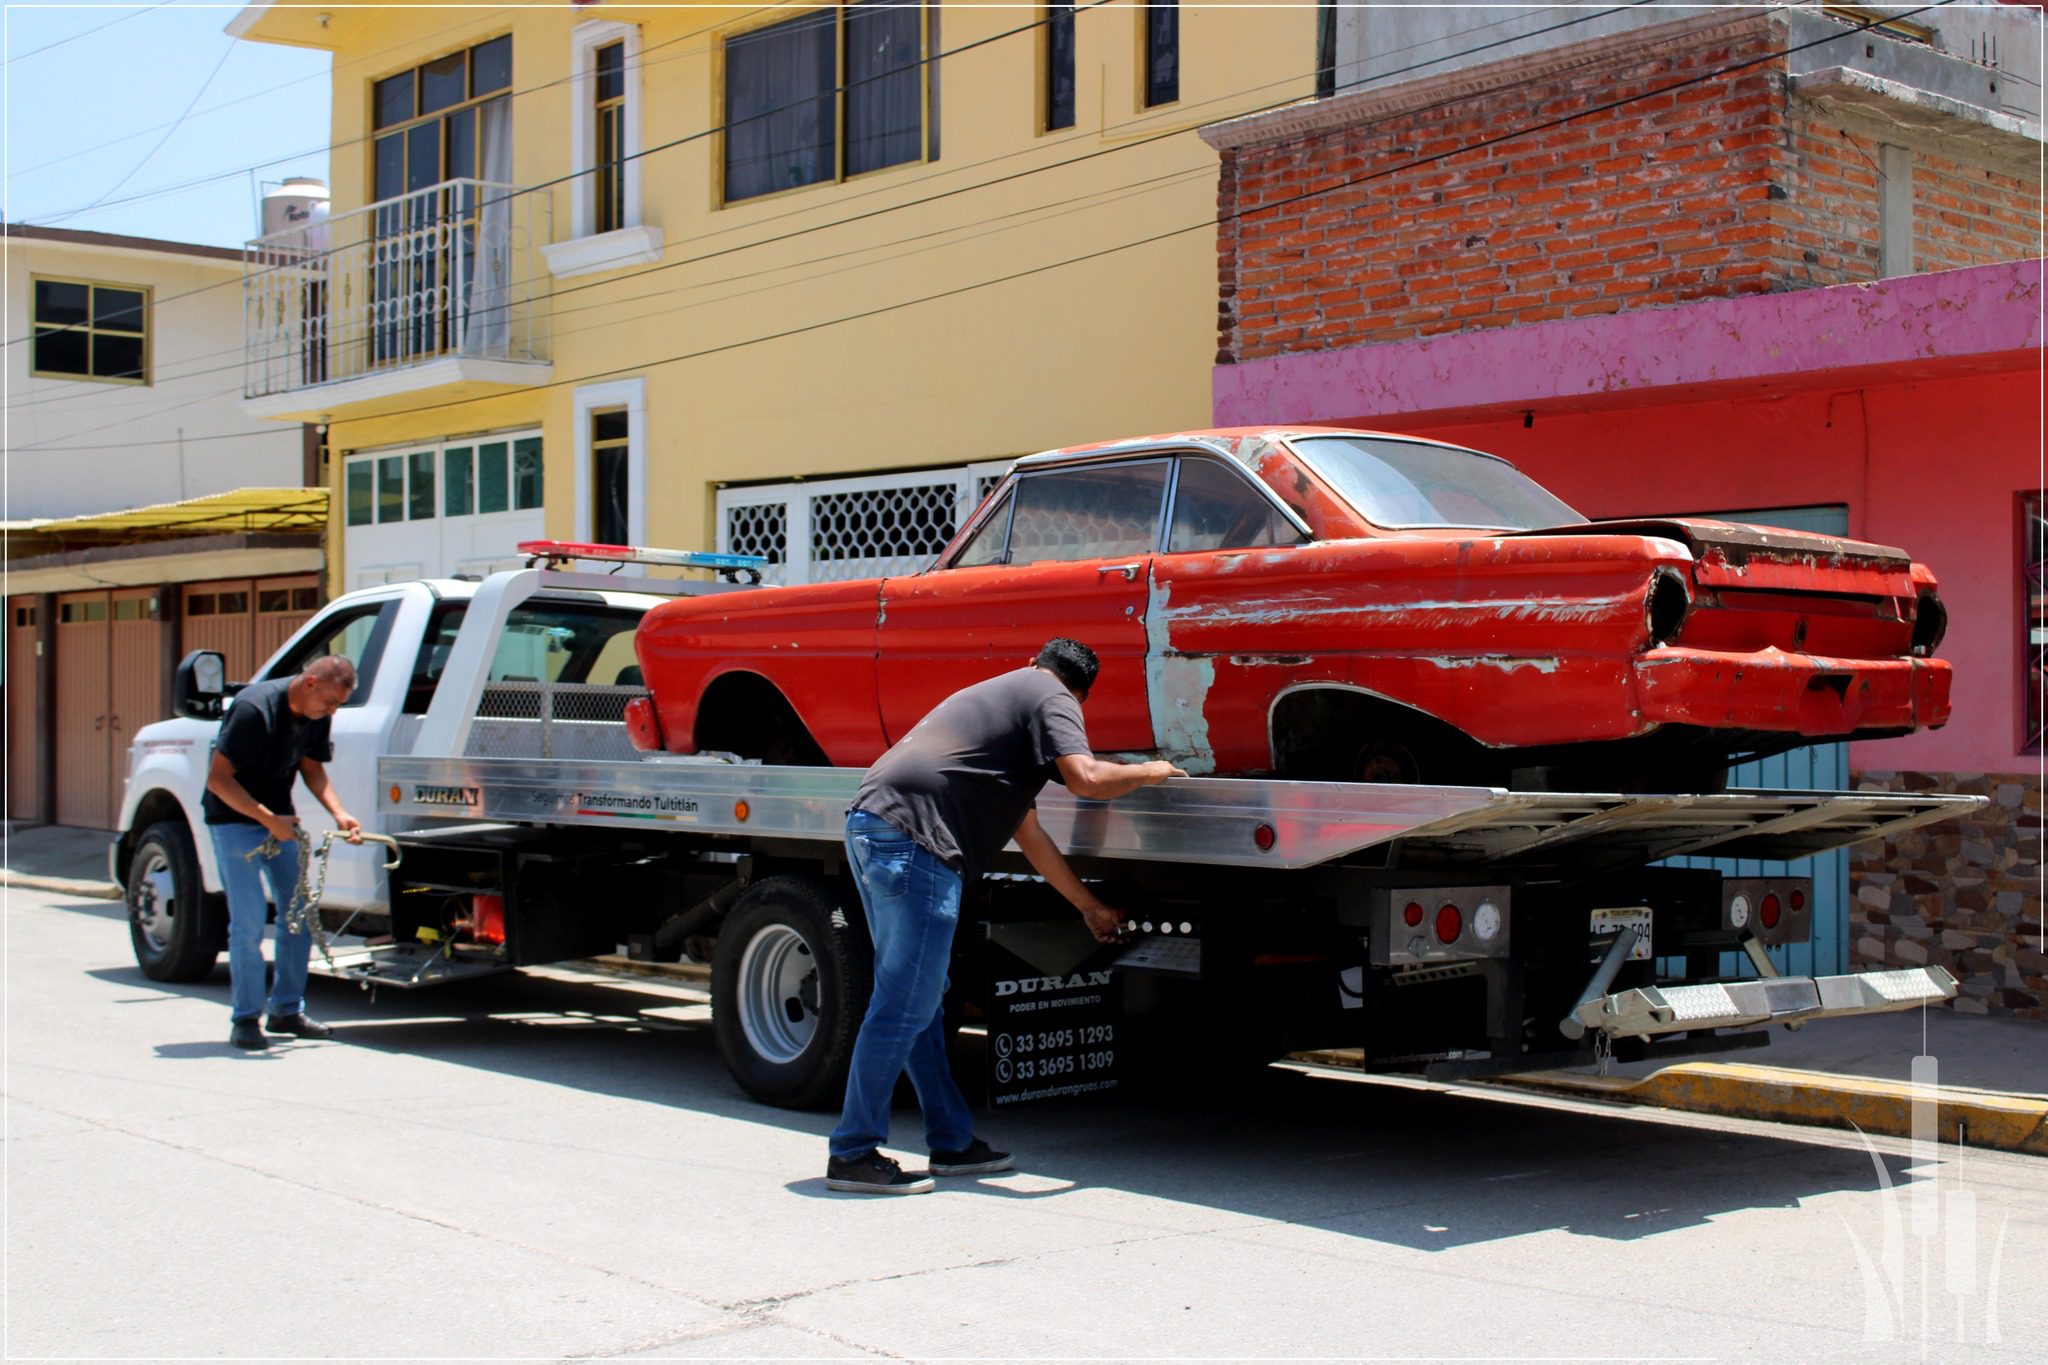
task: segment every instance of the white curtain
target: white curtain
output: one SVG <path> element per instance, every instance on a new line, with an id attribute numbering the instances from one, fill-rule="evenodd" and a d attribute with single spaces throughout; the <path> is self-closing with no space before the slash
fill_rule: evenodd
<path id="1" fill-rule="evenodd" d="M 470 266 L 461 350 L 466 355 L 502 358 L 509 356 L 511 336 L 510 313 L 513 261 L 511 225 L 516 202 L 510 195 L 512 148 L 511 99 L 499 98 L 479 108 L 479 177 L 486 185 L 477 192 L 479 203 L 462 207 L 476 214 L 476 243 Z"/>

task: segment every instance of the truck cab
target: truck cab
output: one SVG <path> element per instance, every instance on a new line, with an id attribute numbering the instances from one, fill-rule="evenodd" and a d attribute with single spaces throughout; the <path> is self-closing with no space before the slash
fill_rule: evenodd
<path id="1" fill-rule="evenodd" d="M 443 728 L 464 730 L 471 752 L 514 744 L 547 690 L 575 683 L 584 697 L 615 693 L 617 708 L 638 691 L 639 671 L 631 649 L 634 629 L 661 594 L 592 586 L 542 586 L 531 568 L 497 575 L 486 581 L 423 580 L 365 588 L 337 598 L 289 639 L 248 681 L 291 676 L 320 656 L 341 654 L 357 666 L 358 688 L 331 720 L 334 757 L 328 771 L 342 804 L 371 832 L 388 833 L 378 807 L 377 766 L 381 758 L 412 752 L 453 662 L 463 669 L 462 716 L 450 715 Z M 194 980 L 209 972 L 224 938 L 225 912 L 221 880 L 200 807 L 218 721 L 182 715 L 141 728 L 132 742 L 119 826 L 109 851 L 111 874 L 124 890 L 138 962 L 156 980 Z M 373 923 L 388 910 L 381 859 L 374 849 L 334 845 L 323 904 Z M 295 813 L 314 841 L 334 825 L 327 812 L 300 784 L 295 791 Z M 503 621 L 496 629 L 461 632 L 464 619 L 487 604 Z M 458 660 L 458 642 L 467 641 L 467 660 Z"/>

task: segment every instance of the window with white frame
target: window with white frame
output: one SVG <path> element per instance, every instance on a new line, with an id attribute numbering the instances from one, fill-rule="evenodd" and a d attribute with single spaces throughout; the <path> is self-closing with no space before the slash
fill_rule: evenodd
<path id="1" fill-rule="evenodd" d="M 644 378 L 635 377 L 577 388 L 574 393 L 574 416 L 576 437 L 575 516 L 576 538 L 597 543 L 641 545 L 647 542 L 646 389 Z M 628 565 L 622 573 L 641 573 L 640 566 Z"/>
<path id="2" fill-rule="evenodd" d="M 642 222 L 641 35 L 639 26 L 608 20 L 578 23 L 571 32 L 570 131 L 573 152 L 570 235 L 542 249 L 551 273 L 559 277 L 594 273 L 661 259 L 662 230 Z"/>
<path id="3" fill-rule="evenodd" d="M 988 463 L 911 473 L 728 488 L 717 493 L 718 549 L 723 552 L 761 555 L 769 561 L 768 581 L 789 584 L 912 574 L 927 567 L 1000 479 L 1008 462 Z"/>
<path id="4" fill-rule="evenodd" d="M 344 556 L 351 587 L 400 579 L 486 573 L 520 563 L 516 545 L 543 534 L 543 443 L 539 431 L 522 431 L 422 442 L 394 449 L 352 454 L 344 459 Z"/>

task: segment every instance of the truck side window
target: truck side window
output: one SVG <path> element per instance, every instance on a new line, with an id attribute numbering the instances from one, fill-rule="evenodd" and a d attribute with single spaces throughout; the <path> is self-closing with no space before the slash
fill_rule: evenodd
<path id="1" fill-rule="evenodd" d="M 1151 554 L 1158 546 L 1168 464 L 1164 459 L 1139 463 L 1059 469 L 1023 476 L 1017 482 L 1008 559 L 1014 564 L 1048 561 L 1069 561 Z"/>
<path id="2" fill-rule="evenodd" d="M 1185 457 L 1179 464 L 1168 549 L 1173 552 L 1272 547 L 1300 543 L 1300 533 L 1247 479 L 1218 461 Z"/>
<path id="3" fill-rule="evenodd" d="M 316 659 L 332 654 L 347 657 L 355 666 L 358 684 L 345 706 L 356 707 L 367 703 L 399 604 L 394 599 L 338 610 L 320 618 L 262 676 L 266 679 L 294 676 Z"/>
<path id="4" fill-rule="evenodd" d="M 430 618 L 408 687 L 403 707 L 404 714 L 424 714 L 431 703 L 467 609 L 467 603 L 451 602 L 436 606 Z"/>
<path id="5" fill-rule="evenodd" d="M 628 608 L 535 600 L 515 608 L 509 615 L 488 675 L 491 682 L 615 683 L 617 674 L 631 663 L 631 638 L 641 614 Z"/>

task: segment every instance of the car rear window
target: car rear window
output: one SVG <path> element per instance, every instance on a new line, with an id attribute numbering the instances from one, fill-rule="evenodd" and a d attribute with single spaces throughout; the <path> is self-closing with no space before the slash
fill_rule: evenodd
<path id="1" fill-rule="evenodd" d="M 1290 443 L 1311 468 L 1372 524 L 1392 529 L 1443 527 L 1519 530 L 1583 523 L 1585 518 L 1503 460 L 1474 451 L 1430 444 L 1359 436 L 1298 437 Z"/>

